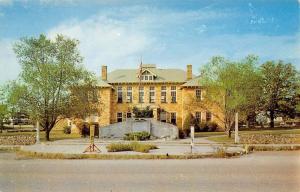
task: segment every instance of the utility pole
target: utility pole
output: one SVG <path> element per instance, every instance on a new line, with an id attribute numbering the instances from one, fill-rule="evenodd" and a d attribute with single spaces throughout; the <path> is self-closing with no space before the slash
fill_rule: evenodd
<path id="1" fill-rule="evenodd" d="M 191 134 L 190 132 L 191 140 L 191 153 L 193 153 L 194 141 L 194 126 L 191 126 Z"/>
<path id="2" fill-rule="evenodd" d="M 235 142 L 236 144 L 239 143 L 238 128 L 238 113 L 236 113 L 235 116 Z"/>
<path id="3" fill-rule="evenodd" d="M 39 144 L 40 142 L 40 125 L 38 120 L 36 123 L 36 144 Z"/>

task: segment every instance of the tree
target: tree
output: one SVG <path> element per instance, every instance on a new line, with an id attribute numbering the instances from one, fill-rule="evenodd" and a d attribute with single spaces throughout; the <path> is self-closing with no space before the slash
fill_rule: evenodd
<path id="1" fill-rule="evenodd" d="M 50 140 L 49 136 L 52 129 L 59 120 L 70 115 L 70 110 L 73 106 L 71 100 L 71 91 L 73 87 L 82 86 L 88 79 L 92 79 L 92 74 L 86 71 L 81 64 L 83 60 L 79 53 L 78 48 L 79 41 L 67 38 L 58 34 L 54 40 L 48 39 L 45 35 L 41 35 L 37 38 L 32 37 L 28 38 L 23 38 L 14 45 L 14 50 L 21 66 L 22 70 L 20 77 L 19 87 L 22 87 L 22 94 L 18 99 L 18 103 L 25 107 L 32 119 L 39 121 L 46 133 L 46 140 Z"/>
<path id="2" fill-rule="evenodd" d="M 282 61 L 275 62 L 273 61 L 267 61 L 260 67 L 262 78 L 261 86 L 263 93 L 261 99 L 262 110 L 266 111 L 270 119 L 270 127 L 274 128 L 274 120 L 277 115 L 282 115 L 292 117 L 295 115 L 297 103 L 296 99 L 297 95 L 297 89 L 299 89 L 299 75 L 295 68 L 292 64 L 288 63 L 287 64 Z"/>
<path id="3" fill-rule="evenodd" d="M 208 104 L 215 105 L 221 110 L 224 115 L 225 130 L 230 138 L 233 126 L 234 120 L 234 116 L 236 112 L 242 112 L 247 115 L 250 111 L 245 111 L 248 107 L 256 104 L 255 99 L 259 97 L 259 92 L 257 87 L 259 79 L 259 75 L 256 69 L 258 58 L 254 56 L 247 56 L 244 60 L 237 62 L 230 61 L 225 59 L 221 57 L 213 57 L 209 63 L 203 67 L 201 72 L 202 76 L 201 81 L 206 91 L 206 95 L 205 97 L 208 103 Z"/>

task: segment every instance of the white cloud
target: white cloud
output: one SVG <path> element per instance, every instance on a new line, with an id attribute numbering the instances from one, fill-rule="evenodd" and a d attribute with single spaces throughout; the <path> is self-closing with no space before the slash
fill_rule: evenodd
<path id="1" fill-rule="evenodd" d="M 49 33 L 50 37 L 53 37 L 57 34 L 62 34 L 80 40 L 80 50 L 85 59 L 84 62 L 88 69 L 95 71 L 95 72 L 100 71 L 101 64 L 106 64 L 117 67 L 125 67 L 128 65 L 138 63 L 134 60 L 136 55 L 141 55 L 153 46 L 155 39 L 149 36 L 145 33 L 143 31 L 137 30 L 132 26 L 126 23 L 119 21 L 109 19 L 105 17 L 86 19 L 85 21 L 73 21 L 62 24 L 50 30 Z"/>
<path id="2" fill-rule="evenodd" d="M 219 13 L 207 10 L 195 10 L 183 12 L 168 10 L 160 10 L 156 8 L 145 6 L 132 6 L 118 9 L 110 9 L 103 11 L 99 14 L 88 19 L 81 21 L 75 20 L 64 22 L 50 30 L 48 34 L 53 37 L 57 34 L 62 34 L 80 40 L 80 50 L 85 59 L 84 62 L 87 68 L 97 73 L 100 71 L 101 64 L 105 64 L 109 65 L 109 70 L 120 68 L 134 67 L 138 66 L 139 60 L 141 56 L 148 62 L 154 62 L 160 65 L 164 57 L 163 53 L 168 52 L 168 49 L 175 50 L 170 45 L 168 37 L 161 36 L 170 36 L 174 37 L 184 34 L 185 29 L 184 27 L 186 23 L 202 20 L 212 20 L 216 18 L 225 17 L 227 13 Z M 207 25 L 202 25 L 193 29 L 187 29 L 196 31 L 197 33 L 201 33 L 207 30 Z M 173 30 L 179 26 L 180 31 Z M 178 58 L 179 54 L 172 57 Z"/>
<path id="3" fill-rule="evenodd" d="M 8 80 L 12 80 L 16 79 L 20 71 L 20 67 L 17 61 L 14 53 L 12 49 L 13 40 L 0 40 L 0 64 L 1 68 L 0 73 L 0 85 L 4 83 L 4 82 Z"/>
<path id="4" fill-rule="evenodd" d="M 8 5 L 12 4 L 13 0 L 0 0 L 0 5 Z"/>

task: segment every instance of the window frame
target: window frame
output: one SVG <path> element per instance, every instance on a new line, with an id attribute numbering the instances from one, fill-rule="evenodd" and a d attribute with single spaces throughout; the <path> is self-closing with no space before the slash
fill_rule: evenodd
<path id="1" fill-rule="evenodd" d="M 123 122 L 123 113 L 121 112 L 117 112 L 117 122 Z M 121 119 L 121 121 L 118 120 Z M 119 115 L 120 115 L 120 116 L 119 117 Z"/>
<path id="2" fill-rule="evenodd" d="M 161 103 L 167 103 L 167 86 L 165 86 L 161 86 Z M 164 87 L 165 89 L 162 88 Z M 163 98 L 164 96 L 164 100 Z"/>
<path id="3" fill-rule="evenodd" d="M 117 103 L 123 103 L 123 93 L 122 86 L 118 86 L 117 89 Z"/>
<path id="4" fill-rule="evenodd" d="M 171 93 L 170 91 L 171 97 L 171 103 L 176 103 L 177 101 L 177 87 L 175 86 L 171 86 Z"/>
<path id="5" fill-rule="evenodd" d="M 126 97 L 127 95 L 126 100 L 127 103 L 132 103 L 133 98 L 132 93 L 132 86 L 127 86 L 127 90 Z M 128 101 L 128 97 L 130 97 L 129 99 Z"/>
<path id="6" fill-rule="evenodd" d="M 149 103 L 155 103 L 155 87 L 154 86 L 150 86 L 149 89 Z M 152 99 L 153 96 L 153 101 Z"/>
<path id="7" fill-rule="evenodd" d="M 144 103 L 144 98 L 145 94 L 144 91 L 144 87 L 142 86 L 140 87 L 139 88 L 139 103 Z M 142 92 L 142 96 L 141 94 Z"/>

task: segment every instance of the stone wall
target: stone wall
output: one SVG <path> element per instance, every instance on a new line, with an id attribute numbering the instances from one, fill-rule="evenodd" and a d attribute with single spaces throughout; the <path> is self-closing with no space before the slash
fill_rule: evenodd
<path id="1" fill-rule="evenodd" d="M 146 118 L 137 121 L 133 119 L 129 119 L 126 121 L 118 123 L 116 123 L 103 127 L 99 128 L 99 137 L 102 138 L 123 138 L 123 136 L 127 133 L 145 131 L 150 133 L 153 137 L 160 138 L 167 138 L 174 139 L 178 138 L 178 129 L 176 126 L 166 123 L 160 122 L 150 118 Z"/>

